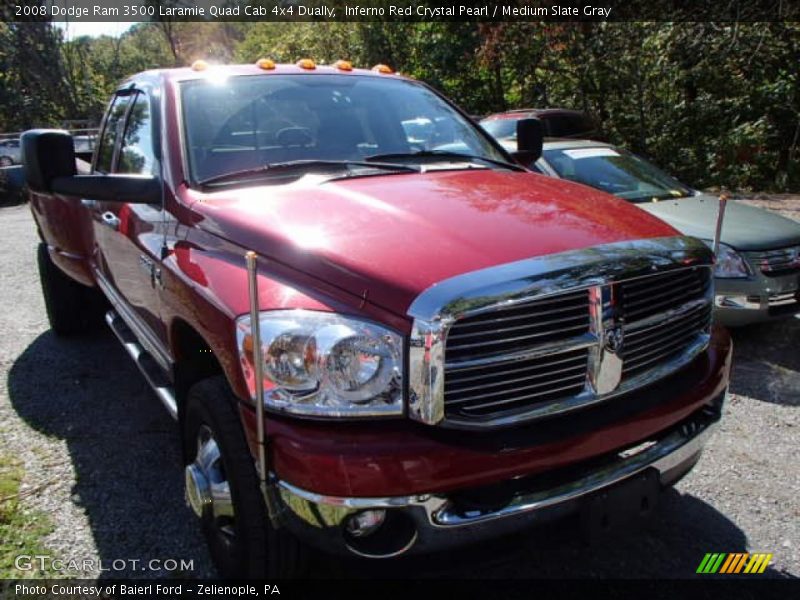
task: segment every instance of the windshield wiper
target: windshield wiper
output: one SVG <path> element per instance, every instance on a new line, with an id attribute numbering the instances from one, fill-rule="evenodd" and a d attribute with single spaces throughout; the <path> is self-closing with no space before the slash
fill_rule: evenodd
<path id="1" fill-rule="evenodd" d="M 465 161 L 482 161 L 518 171 L 524 171 L 524 168 L 518 165 L 504 161 L 476 155 L 470 155 L 451 151 L 439 150 L 425 150 L 415 152 L 401 153 L 378 154 L 366 157 L 365 161 L 381 161 L 404 160 L 411 160 L 431 158 L 458 159 Z"/>
<path id="2" fill-rule="evenodd" d="M 283 162 L 266 164 L 258 167 L 226 173 L 205 179 L 198 182 L 199 186 L 204 186 L 233 181 L 244 178 L 264 175 L 275 172 L 282 172 L 294 170 L 310 170 L 320 167 L 341 168 L 360 167 L 408 173 L 412 172 L 417 173 L 420 169 L 412 166 L 389 163 L 381 163 L 369 161 L 340 160 L 303 159 Z"/>

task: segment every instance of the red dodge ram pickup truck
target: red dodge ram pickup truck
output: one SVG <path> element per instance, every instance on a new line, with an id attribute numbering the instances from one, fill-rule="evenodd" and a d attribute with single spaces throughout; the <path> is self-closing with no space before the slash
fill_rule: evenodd
<path id="1" fill-rule="evenodd" d="M 321 67 L 309 60 L 283 66 L 264 59 L 251 66 L 209 66 L 147 72 L 131 77 L 113 95 L 90 166 L 77 160 L 70 136 L 57 130 L 32 130 L 22 137 L 31 206 L 40 234 L 39 265 L 50 324 L 58 335 L 79 334 L 104 317 L 181 428 L 188 502 L 203 527 L 221 576 L 287 575 L 296 571 L 306 543 L 328 551 L 381 559 L 465 544 L 543 521 L 579 514 L 592 532 L 651 513 L 660 491 L 691 469 L 720 416 L 728 383 L 731 343 L 726 332 L 711 325 L 713 256 L 707 247 L 625 202 L 583 186 L 534 174 L 519 166 L 542 151 L 539 122 L 525 119 L 518 124 L 518 152 L 510 156 L 453 104 L 425 85 L 393 73 L 385 65 L 361 71 L 342 61 Z"/>

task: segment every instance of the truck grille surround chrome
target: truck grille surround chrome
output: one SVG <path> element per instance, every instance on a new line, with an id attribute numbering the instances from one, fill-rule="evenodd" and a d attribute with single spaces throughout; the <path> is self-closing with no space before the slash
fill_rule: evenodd
<path id="1" fill-rule="evenodd" d="M 408 312 L 415 319 L 410 342 L 409 416 L 425 423 L 472 429 L 505 426 L 558 415 L 609 399 L 657 381 L 690 363 L 708 345 L 713 304 L 712 254 L 703 243 L 688 237 L 671 237 L 612 244 L 529 259 L 454 277 L 429 288 L 415 300 Z"/>

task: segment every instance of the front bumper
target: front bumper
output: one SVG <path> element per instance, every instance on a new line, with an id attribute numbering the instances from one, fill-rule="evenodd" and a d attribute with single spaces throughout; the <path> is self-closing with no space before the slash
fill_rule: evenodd
<path id="1" fill-rule="evenodd" d="M 309 492 L 281 480 L 277 485 L 283 524 L 301 540 L 332 553 L 350 553 L 372 558 L 385 558 L 405 553 L 424 553 L 476 542 L 514 532 L 532 525 L 552 520 L 577 512 L 586 497 L 612 485 L 650 470 L 654 470 L 662 487 L 671 484 L 692 468 L 720 418 L 725 392 L 680 423 L 659 435 L 578 467 L 548 474 L 546 484 L 538 477 L 525 478 L 513 483 L 513 489 L 492 487 L 455 494 L 428 494 L 379 498 L 334 497 Z M 386 510 L 384 525 L 366 538 L 352 537 L 346 530 L 347 520 L 358 512 L 376 509 Z"/>
<path id="2" fill-rule="evenodd" d="M 715 279 L 715 321 L 725 326 L 734 327 L 788 317 L 800 313 L 800 274 L 795 273 L 776 277 L 768 277 L 759 272 L 747 279 Z"/>
<path id="3" fill-rule="evenodd" d="M 402 421 L 330 423 L 273 416 L 266 420 L 276 491 L 284 526 L 306 542 L 331 552 L 381 556 L 436 550 L 514 532 L 527 525 L 548 520 L 577 511 L 584 497 L 623 478 L 657 475 L 661 484 L 666 486 L 692 467 L 719 414 L 728 384 L 732 347 L 727 330 L 714 326 L 709 347 L 689 365 L 657 383 L 569 415 L 492 432 L 466 432 Z M 355 545 L 345 531 L 346 521 L 356 511 L 385 508 L 395 521 L 382 547 Z M 256 415 L 250 406 L 239 404 L 251 451 L 255 452 Z"/>

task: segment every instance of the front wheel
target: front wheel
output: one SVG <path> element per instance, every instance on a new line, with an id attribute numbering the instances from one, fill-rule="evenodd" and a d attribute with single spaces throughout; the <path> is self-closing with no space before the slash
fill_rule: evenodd
<path id="1" fill-rule="evenodd" d="M 302 564 L 302 549 L 296 540 L 283 529 L 274 529 L 269 522 L 253 458 L 249 450 L 235 406 L 236 400 L 224 377 L 214 377 L 197 383 L 189 390 L 183 432 L 184 455 L 188 463 L 185 470 L 187 501 L 199 518 L 217 571 L 224 578 L 255 578 L 288 577 L 298 573 Z"/>

